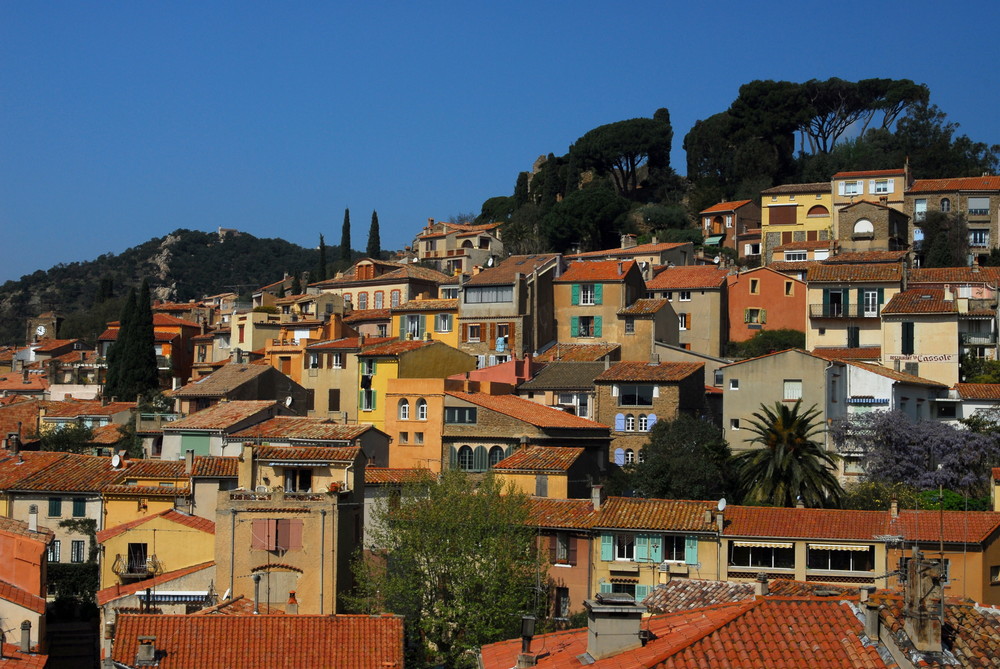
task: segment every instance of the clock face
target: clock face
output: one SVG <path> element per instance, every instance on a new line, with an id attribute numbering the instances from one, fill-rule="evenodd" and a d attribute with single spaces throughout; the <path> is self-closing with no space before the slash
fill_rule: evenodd
<path id="1" fill-rule="evenodd" d="M 46 329 L 44 325 L 38 325 L 35 331 L 38 336 L 44 336 L 46 332 Z"/>

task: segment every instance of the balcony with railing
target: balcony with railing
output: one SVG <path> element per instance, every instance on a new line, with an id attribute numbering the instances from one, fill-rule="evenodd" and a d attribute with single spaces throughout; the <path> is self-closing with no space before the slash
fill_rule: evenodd
<path id="1" fill-rule="evenodd" d="M 982 333 L 970 332 L 964 332 L 959 334 L 960 344 L 967 346 L 995 346 L 998 340 L 996 332 L 986 332 Z"/>
<path id="2" fill-rule="evenodd" d="M 872 306 L 855 304 L 810 304 L 810 318 L 828 318 L 832 319 L 849 318 L 878 318 L 880 314 L 881 305 Z"/>
<path id="3" fill-rule="evenodd" d="M 141 554 L 131 554 L 127 555 L 117 554 L 112 566 L 112 571 L 122 579 L 139 580 L 153 577 L 163 572 L 162 565 L 155 555 L 146 556 Z"/>

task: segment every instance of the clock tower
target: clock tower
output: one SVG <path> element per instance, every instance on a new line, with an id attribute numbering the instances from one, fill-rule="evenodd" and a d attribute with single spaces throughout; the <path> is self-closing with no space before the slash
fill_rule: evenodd
<path id="1" fill-rule="evenodd" d="M 54 312 L 45 312 L 36 317 L 27 318 L 26 344 L 39 341 L 43 339 L 58 339 L 58 331 L 63 320 L 63 318 Z"/>

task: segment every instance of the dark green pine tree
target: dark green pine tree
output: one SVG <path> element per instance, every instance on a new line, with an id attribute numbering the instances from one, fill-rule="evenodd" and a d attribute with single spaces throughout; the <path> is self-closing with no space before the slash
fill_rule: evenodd
<path id="1" fill-rule="evenodd" d="M 104 398 L 125 398 L 124 376 L 127 369 L 128 343 L 135 328 L 137 298 L 135 289 L 131 288 L 122 309 L 119 320 L 119 326 L 116 339 L 110 346 L 107 355 L 107 370 L 104 391 Z"/>
<path id="2" fill-rule="evenodd" d="M 367 244 L 366 255 L 373 259 L 380 259 L 381 252 L 380 243 L 380 232 L 377 211 L 373 211 Z"/>
<path id="3" fill-rule="evenodd" d="M 128 401 L 158 389 L 158 374 L 149 284 L 145 280 L 138 295 L 133 287 L 122 310 L 117 338 L 109 350 L 107 362 L 108 368 L 104 392 L 105 397 Z"/>
<path id="4" fill-rule="evenodd" d="M 318 269 L 315 281 L 325 281 L 327 278 L 327 262 L 326 247 L 324 237 L 321 233 L 320 235 L 319 248 L 319 256 Z"/>
<path id="5" fill-rule="evenodd" d="M 159 376 L 156 352 L 151 293 L 148 280 L 144 279 L 137 300 L 137 306 L 136 333 L 134 342 L 136 363 L 134 367 L 133 385 L 131 394 L 126 396 L 130 399 L 141 395 L 145 396 L 159 388 Z"/>
<path id="6" fill-rule="evenodd" d="M 350 262 L 351 258 L 351 240 L 350 219 L 349 208 L 345 208 L 345 210 L 340 247 L 340 254 L 341 260 Z"/>
<path id="7" fill-rule="evenodd" d="M 294 273 L 292 278 L 292 282 L 291 284 L 290 291 L 293 296 L 301 295 L 303 291 L 302 290 L 302 284 L 298 273 Z"/>

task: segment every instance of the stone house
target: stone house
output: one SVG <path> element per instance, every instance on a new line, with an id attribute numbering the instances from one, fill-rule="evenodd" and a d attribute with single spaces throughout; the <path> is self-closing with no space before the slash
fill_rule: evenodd
<path id="1" fill-rule="evenodd" d="M 904 211 L 912 217 L 911 243 L 919 243 L 923 239 L 920 227 L 928 211 L 964 214 L 968 225 L 970 250 L 981 259 L 1000 241 L 1000 176 L 988 176 L 939 179 L 916 179 L 904 195 Z"/>

